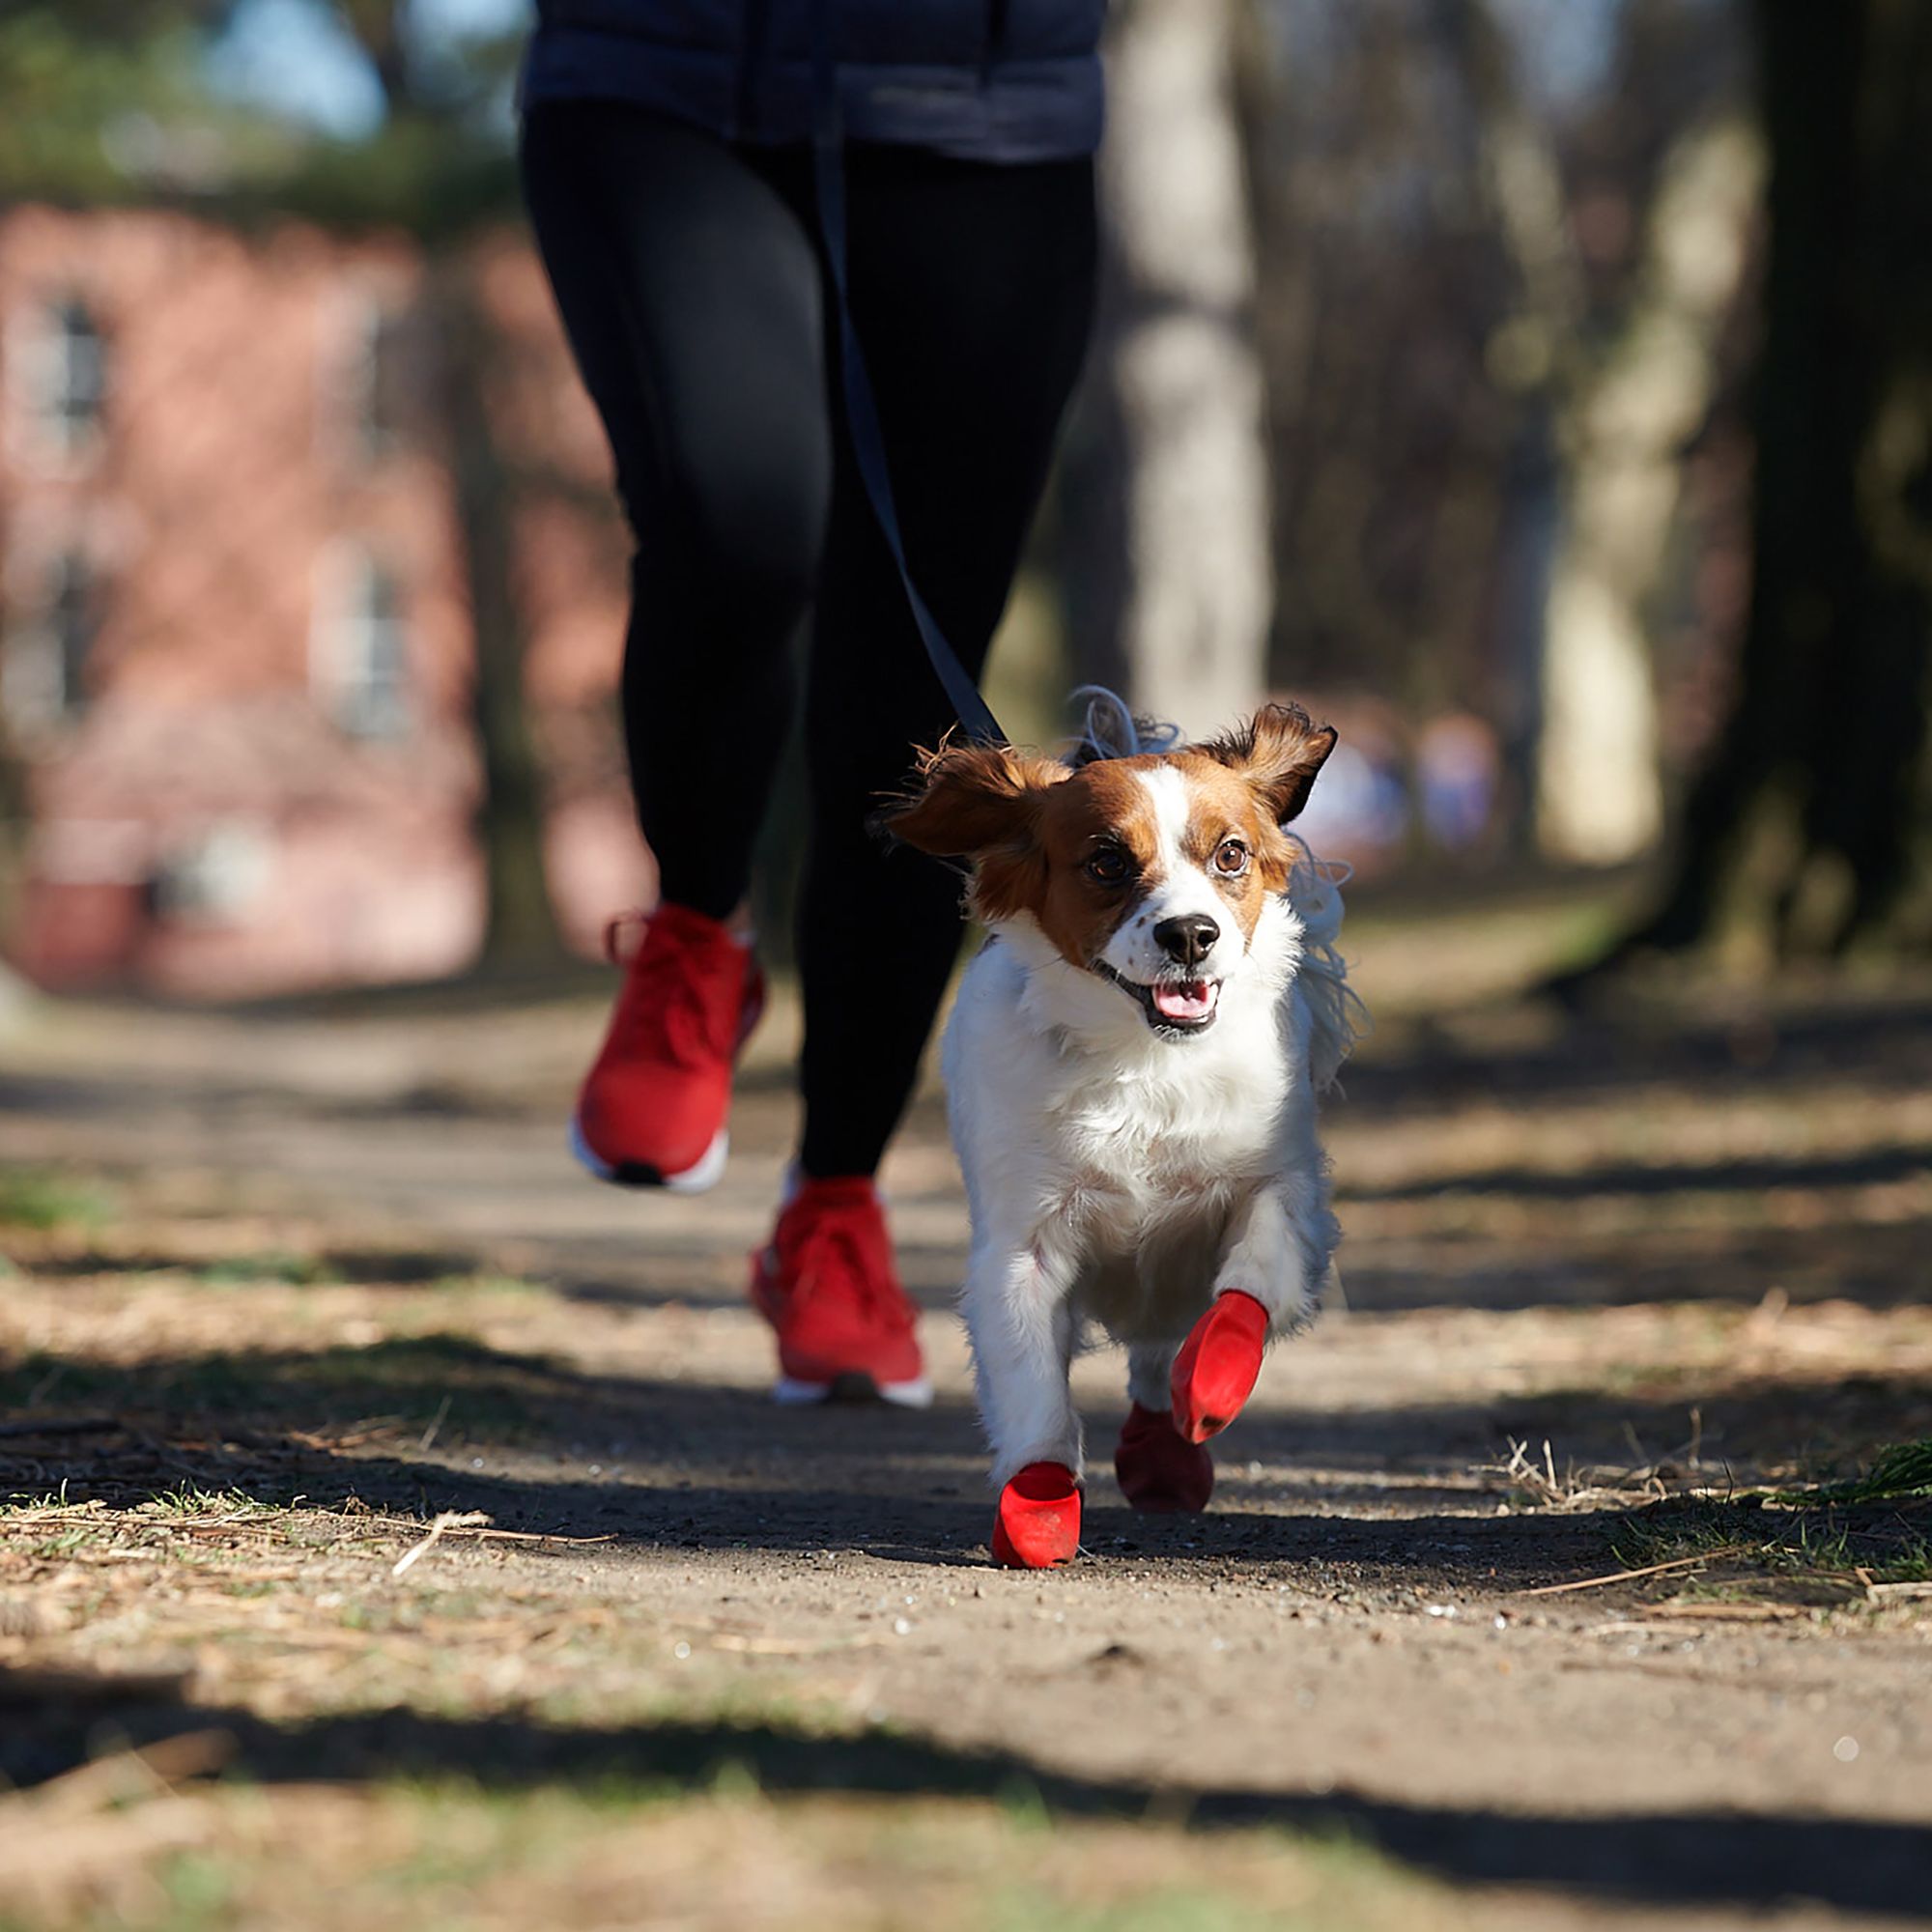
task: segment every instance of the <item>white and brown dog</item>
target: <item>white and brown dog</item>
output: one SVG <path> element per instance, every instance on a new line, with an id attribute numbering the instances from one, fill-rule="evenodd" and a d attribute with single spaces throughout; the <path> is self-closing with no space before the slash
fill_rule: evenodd
<path id="1" fill-rule="evenodd" d="M 1144 730 L 1112 699 L 1118 726 L 1070 763 L 988 746 L 948 745 L 923 758 L 918 788 L 885 814 L 892 835 L 923 852 L 970 861 L 969 903 L 992 933 L 965 975 L 943 1047 L 951 1123 L 968 1192 L 973 1236 L 963 1297 L 999 1501 L 992 1547 L 1000 1562 L 1034 1568 L 1069 1559 L 1078 1550 L 1083 1436 L 1067 1385 L 1070 1361 L 1087 1319 L 1126 1346 L 1131 1407 L 1115 1459 L 1123 1494 L 1142 1510 L 1204 1509 L 1214 1478 L 1206 1440 L 1232 1420 L 1253 1389 L 1266 1338 L 1301 1327 L 1314 1313 L 1338 1237 L 1315 1104 L 1347 1054 L 1358 1009 L 1333 948 L 1342 913 L 1334 880 L 1282 826 L 1300 810 L 1336 736 L 1294 706 L 1268 706 L 1245 729 L 1191 747 L 1147 751 Z"/>

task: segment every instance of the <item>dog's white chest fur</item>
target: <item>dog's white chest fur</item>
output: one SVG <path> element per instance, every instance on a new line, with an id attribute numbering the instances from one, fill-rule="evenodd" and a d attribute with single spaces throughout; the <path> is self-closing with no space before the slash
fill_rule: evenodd
<path id="1" fill-rule="evenodd" d="M 1177 1041 L 1156 1037 L 1119 988 L 1070 966 L 1020 922 L 1005 927 L 969 966 L 946 1039 L 945 1064 L 952 1125 L 972 1206 L 975 1252 L 1032 1253 L 1076 1306 L 1124 1342 L 1176 1341 L 1202 1308 L 1236 1227 L 1258 1196 L 1297 1167 L 1321 1179 L 1306 1062 L 1308 1015 L 1293 987 L 1302 925 L 1284 902 L 1269 906 L 1210 1034 Z M 1281 1312 L 1290 1324 L 1305 1318 L 1311 1296 L 1292 1294 Z"/>

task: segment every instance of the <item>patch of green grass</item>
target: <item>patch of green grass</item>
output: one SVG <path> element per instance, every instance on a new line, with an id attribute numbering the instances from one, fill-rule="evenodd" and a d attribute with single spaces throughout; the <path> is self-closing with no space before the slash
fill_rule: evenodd
<path id="1" fill-rule="evenodd" d="M 1699 1555 L 1739 1565 L 1753 1573 L 1801 1579 L 1847 1579 L 1861 1573 L 1874 1582 L 1932 1581 L 1932 1509 L 1913 1505 L 1932 1501 L 1932 1441 L 1887 1448 L 1859 1477 L 1796 1489 L 1746 1491 L 1726 1499 L 1695 1498 L 1660 1503 L 1626 1520 L 1613 1546 L 1618 1558 L 1634 1569 Z"/>
<path id="2" fill-rule="evenodd" d="M 1346 1837 L 1257 1826 L 1196 1833 L 1178 1821 L 1059 1816 L 1048 1833 L 1016 1824 L 990 1803 L 920 1793 L 772 1796 L 744 1778 L 724 1774 L 696 1788 L 589 1780 L 490 1791 L 453 1779 L 382 1782 L 310 1793 L 230 1787 L 199 1797 L 205 1837 L 188 1848 L 132 1845 L 124 1833 L 83 1845 L 57 1881 L 51 1915 L 0 1905 L 0 1932 L 14 1926 L 84 1932 L 329 1932 L 348 1922 L 377 1932 L 432 1927 L 637 1923 L 639 1873 L 648 1874 L 650 1904 L 693 1932 L 735 1932 L 743 1924 L 839 1925 L 851 1932 L 1470 1932 L 1492 1921 L 1493 1911 Z"/>
<path id="3" fill-rule="evenodd" d="M 582 1389 L 572 1374 L 544 1356 L 493 1350 L 471 1337 L 449 1333 L 393 1337 L 363 1346 L 336 1345 L 309 1352 L 218 1353 L 125 1365 L 71 1360 L 36 1353 L 0 1366 L 0 1408 L 54 1400 L 70 1406 L 97 1406 L 114 1412 L 165 1413 L 318 1426 L 381 1414 L 422 1425 L 440 1416 L 448 1434 L 512 1439 L 533 1427 L 535 1404 L 545 1402 L 581 1406 Z"/>
<path id="4" fill-rule="evenodd" d="M 1851 1521 L 1768 1512 L 1750 1502 L 1691 1505 L 1658 1504 L 1652 1514 L 1629 1520 L 1613 1547 L 1618 1559 L 1634 1570 L 1703 1555 L 1715 1563 L 1728 1561 L 1751 1573 L 1799 1579 L 1851 1578 L 1861 1569 L 1876 1583 L 1932 1580 L 1932 1537 L 1896 1522 Z"/>
<path id="5" fill-rule="evenodd" d="M 250 1496 L 239 1490 L 211 1491 L 190 1483 L 185 1483 L 170 1491 L 157 1492 L 147 1507 L 152 1513 L 170 1518 L 193 1518 L 205 1516 L 268 1515 L 276 1513 L 276 1506 Z"/>
<path id="6" fill-rule="evenodd" d="M 66 1526 L 56 1535 L 42 1539 L 27 1546 L 28 1553 L 43 1560 L 48 1560 L 71 1554 L 76 1550 L 111 1540 L 111 1525 L 103 1523 L 99 1525 L 76 1524 Z"/>
<path id="7" fill-rule="evenodd" d="M 296 1286 L 311 1286 L 339 1281 L 342 1277 L 325 1257 L 277 1250 L 259 1254 L 247 1254 L 224 1258 L 193 1270 L 193 1280 L 214 1287 L 250 1286 L 268 1283 Z"/>
<path id="8" fill-rule="evenodd" d="M 115 1197 L 102 1184 L 53 1169 L 0 1166 L 0 1226 L 47 1233 L 71 1227 L 96 1229 L 107 1222 L 115 1212 Z"/>
<path id="9" fill-rule="evenodd" d="M 1797 1490 L 1782 1490 L 1764 1492 L 1773 1500 L 1785 1507 L 1802 1508 L 1866 1503 L 1894 1499 L 1932 1497 L 1932 1438 L 1884 1448 L 1864 1474 L 1844 1481 Z"/>
<path id="10" fill-rule="evenodd" d="M 1274 1910 L 1249 1905 L 1215 1887 L 1205 1894 L 1195 1885 L 1166 1885 L 1133 1899 L 1086 1907 L 1035 1885 L 1009 1891 L 997 1903 L 990 1923 L 999 1932 L 1274 1932 L 1284 1921 Z M 1328 1921 L 1296 1918 L 1285 1922 L 1301 1928 Z"/>
<path id="11" fill-rule="evenodd" d="M 9 1496 L 0 1505 L 0 1520 L 12 1513 L 63 1509 L 69 1506 L 68 1480 L 64 1478 L 58 1492 L 43 1492 L 37 1495 L 24 1492 L 16 1492 Z"/>
<path id="12" fill-rule="evenodd" d="M 487 1271 L 440 1275 L 425 1285 L 429 1292 L 443 1294 L 456 1294 L 509 1298 L 545 1296 L 551 1292 L 542 1284 L 525 1277 Z"/>

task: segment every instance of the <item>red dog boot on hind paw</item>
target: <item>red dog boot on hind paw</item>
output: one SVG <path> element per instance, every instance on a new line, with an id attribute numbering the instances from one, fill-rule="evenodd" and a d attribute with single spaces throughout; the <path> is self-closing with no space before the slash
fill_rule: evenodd
<path id="1" fill-rule="evenodd" d="M 1268 1327 L 1268 1314 L 1255 1298 L 1238 1290 L 1224 1291 L 1195 1325 L 1175 1360 L 1171 1378 L 1173 1428 L 1187 1443 L 1202 1444 L 1232 1422 L 1251 1393 L 1259 1375 Z"/>
<path id="2" fill-rule="evenodd" d="M 1181 1439 L 1168 1411 L 1150 1410 L 1135 1402 L 1123 1425 L 1115 1455 L 1116 1475 L 1123 1496 L 1132 1508 L 1143 1513 L 1198 1513 L 1207 1507 L 1214 1487 L 1214 1465 L 1209 1452 L 1201 1444 Z"/>
<path id="3" fill-rule="evenodd" d="M 991 1547 L 995 1561 L 1005 1567 L 1042 1568 L 1071 1560 L 1078 1551 L 1081 1517 L 1081 1495 L 1071 1469 L 1055 1463 L 1039 1462 L 1024 1466 L 1006 1485 L 999 1499 Z"/>

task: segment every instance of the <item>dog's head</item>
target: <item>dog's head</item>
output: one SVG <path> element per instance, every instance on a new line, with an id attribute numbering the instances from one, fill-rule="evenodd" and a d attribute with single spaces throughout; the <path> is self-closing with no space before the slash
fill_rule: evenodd
<path id="1" fill-rule="evenodd" d="M 1287 887 L 1293 849 L 1280 828 L 1299 812 L 1337 735 L 1294 705 L 1270 705 L 1245 728 L 1201 744 L 1160 753 L 1102 758 L 1076 767 L 1001 747 L 949 745 L 923 756 L 915 792 L 887 809 L 882 820 L 895 838 L 926 853 L 972 862 L 972 908 L 992 926 L 1030 920 L 1065 961 L 1121 986 L 1157 1034 L 1176 1038 L 1205 1032 L 1215 1020 L 1223 985 L 1239 971 L 1266 905 Z"/>

